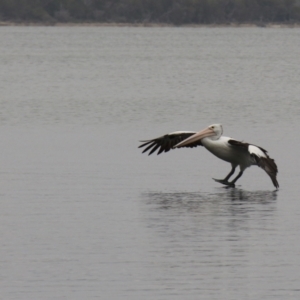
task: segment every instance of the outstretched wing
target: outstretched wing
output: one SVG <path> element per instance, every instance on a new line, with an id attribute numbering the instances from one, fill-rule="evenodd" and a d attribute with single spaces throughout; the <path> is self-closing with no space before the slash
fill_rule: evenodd
<path id="1" fill-rule="evenodd" d="M 245 143 L 231 139 L 228 142 L 230 145 L 244 149 L 244 150 L 249 152 L 250 154 L 254 159 L 257 165 L 263 169 L 270 177 L 273 183 L 276 188 L 279 188 L 279 184 L 276 177 L 278 172 L 278 169 L 274 159 L 270 158 L 266 150 L 258 146 L 253 145 L 248 143 Z"/>
<path id="2" fill-rule="evenodd" d="M 187 131 L 179 131 L 171 133 L 170 133 L 160 137 L 154 139 L 142 141 L 140 141 L 144 143 L 138 147 L 141 148 L 146 147 L 143 151 L 142 153 L 149 151 L 148 155 L 150 155 L 156 151 L 159 147 L 157 154 L 161 154 L 163 152 L 167 152 L 171 149 L 177 144 L 189 137 L 195 134 L 197 132 Z M 198 141 L 185 146 L 186 147 L 191 148 L 199 146 L 203 146 L 201 142 L 202 141 Z"/>

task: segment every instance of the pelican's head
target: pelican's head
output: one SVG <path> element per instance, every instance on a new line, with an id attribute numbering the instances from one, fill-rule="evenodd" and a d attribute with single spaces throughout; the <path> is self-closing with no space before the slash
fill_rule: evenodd
<path id="1" fill-rule="evenodd" d="M 211 125 L 205 129 L 197 133 L 196 133 L 183 141 L 174 146 L 174 148 L 178 148 L 186 146 L 192 143 L 200 140 L 204 138 L 210 137 L 210 139 L 215 140 L 219 139 L 221 136 L 223 132 L 223 129 L 221 124 L 213 124 Z"/>
<path id="2" fill-rule="evenodd" d="M 210 125 L 207 129 L 208 129 L 214 132 L 214 134 L 210 135 L 214 138 L 212 139 L 219 139 L 223 133 L 223 128 L 221 124 L 214 124 Z"/>

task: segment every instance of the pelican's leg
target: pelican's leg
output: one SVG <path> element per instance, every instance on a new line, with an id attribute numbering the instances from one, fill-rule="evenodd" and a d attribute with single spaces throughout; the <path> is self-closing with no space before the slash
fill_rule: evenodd
<path id="1" fill-rule="evenodd" d="M 237 176 L 230 182 L 228 183 L 232 186 L 235 186 L 235 182 L 242 176 L 243 172 L 243 170 L 241 170 Z"/>
<path id="2" fill-rule="evenodd" d="M 234 187 L 235 186 L 234 183 L 241 175 L 239 177 L 239 175 L 232 181 L 234 182 L 228 182 L 228 179 L 234 174 L 236 167 L 237 166 L 232 165 L 232 168 L 228 175 L 223 179 L 217 179 L 213 178 L 215 181 L 221 183 L 225 185 L 232 186 Z"/>

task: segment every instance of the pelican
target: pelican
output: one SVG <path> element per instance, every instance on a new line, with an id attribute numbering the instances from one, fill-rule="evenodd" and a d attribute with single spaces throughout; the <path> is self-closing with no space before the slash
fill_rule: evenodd
<path id="1" fill-rule="evenodd" d="M 266 150 L 258 146 L 233 139 L 229 137 L 222 136 L 223 132 L 223 128 L 221 124 L 214 124 L 199 132 L 189 131 L 178 131 L 170 133 L 154 139 L 141 141 L 142 143 L 139 148 L 145 147 L 142 153 L 149 151 L 148 155 L 150 155 L 158 149 L 157 154 L 161 154 L 163 152 L 167 152 L 173 149 L 185 147 L 191 148 L 199 146 L 204 146 L 206 149 L 219 158 L 231 164 L 231 170 L 224 179 L 218 179 L 212 178 L 217 182 L 230 187 L 235 187 L 235 183 L 243 174 L 244 170 L 252 165 L 260 166 L 270 177 L 277 190 L 279 186 L 276 176 L 278 172 L 278 169 L 274 159 L 270 158 Z M 240 170 L 238 174 L 233 180 L 229 181 L 230 178 L 234 173 L 237 166 L 239 166 Z"/>

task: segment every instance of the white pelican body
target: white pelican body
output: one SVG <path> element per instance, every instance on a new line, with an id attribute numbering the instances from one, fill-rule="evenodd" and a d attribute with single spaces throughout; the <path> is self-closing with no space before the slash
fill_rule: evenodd
<path id="1" fill-rule="evenodd" d="M 212 140 L 208 138 L 205 138 L 201 141 L 204 147 L 213 154 L 219 158 L 230 163 L 231 163 L 244 166 L 245 168 L 249 167 L 254 164 L 254 162 L 250 155 L 250 153 L 240 151 L 240 149 L 236 149 L 234 148 L 228 143 L 231 138 L 223 136 L 222 136 L 217 140 Z"/>
<path id="2" fill-rule="evenodd" d="M 139 147 L 146 147 L 143 152 L 150 150 L 149 156 L 159 148 L 158 154 L 163 152 L 167 152 L 171 149 L 186 147 L 191 147 L 203 146 L 214 155 L 223 160 L 231 163 L 232 168 L 229 174 L 223 179 L 213 179 L 216 181 L 225 185 L 234 187 L 236 182 L 242 175 L 245 169 L 253 165 L 257 165 L 266 171 L 270 177 L 275 187 L 279 187 L 276 176 L 278 172 L 278 170 L 274 160 L 269 157 L 266 150 L 260 147 L 251 144 L 238 141 L 228 137 L 222 136 L 223 129 L 221 124 L 214 124 L 199 132 L 185 131 L 179 131 L 171 133 L 155 139 L 144 141 Z M 241 167 L 238 175 L 230 182 L 228 180 L 233 174 L 237 166 Z"/>
<path id="3" fill-rule="evenodd" d="M 228 141 L 231 139 L 228 137 L 221 136 L 218 140 L 212 140 L 209 138 L 203 138 L 201 142 L 206 149 L 219 158 L 228 162 L 231 163 L 235 160 L 236 162 L 240 159 L 236 156 L 240 153 L 237 151 L 235 151 L 229 147 Z"/>

